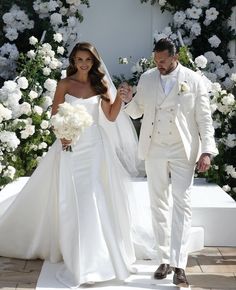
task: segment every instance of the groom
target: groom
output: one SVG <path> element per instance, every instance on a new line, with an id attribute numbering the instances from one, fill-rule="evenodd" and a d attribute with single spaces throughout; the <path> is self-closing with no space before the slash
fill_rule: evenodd
<path id="1" fill-rule="evenodd" d="M 137 86 L 137 92 L 133 99 L 128 89 L 124 87 L 122 99 L 127 103 L 123 109 L 135 120 L 143 115 L 139 143 L 139 157 L 145 160 L 145 164 L 149 190 L 153 225 L 157 246 L 159 266 L 154 273 L 154 278 L 163 279 L 174 270 L 173 283 L 180 287 L 188 287 L 189 284 L 185 275 L 188 254 L 187 249 L 191 225 L 191 213 L 190 194 L 193 182 L 194 171 L 196 165 L 198 172 L 205 172 L 210 168 L 211 156 L 218 154 L 214 139 L 214 133 L 207 91 L 200 75 L 185 67 L 179 63 L 176 48 L 172 41 L 166 38 L 158 41 L 154 48 L 154 59 L 157 67 L 149 70 L 142 75 Z M 170 213 L 170 192 L 173 200 L 173 209 Z"/>

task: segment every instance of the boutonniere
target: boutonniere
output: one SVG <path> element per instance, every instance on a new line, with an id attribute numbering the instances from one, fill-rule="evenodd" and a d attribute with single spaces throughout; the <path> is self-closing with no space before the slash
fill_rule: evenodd
<path id="1" fill-rule="evenodd" d="M 182 93 L 188 93 L 190 90 L 190 88 L 187 82 L 185 81 L 184 81 L 180 83 L 179 88 L 179 92 Z"/>

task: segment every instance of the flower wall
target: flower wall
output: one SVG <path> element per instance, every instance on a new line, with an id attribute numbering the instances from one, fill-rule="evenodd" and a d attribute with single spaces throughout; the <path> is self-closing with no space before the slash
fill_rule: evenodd
<path id="1" fill-rule="evenodd" d="M 28 0 L 14 0 L 1 2 L 0 19 L 1 28 L 0 33 L 0 161 L 0 188 L 19 176 L 30 175 L 35 168 L 38 162 L 54 141 L 54 137 L 49 128 L 50 108 L 57 80 L 61 78 L 63 70 L 67 64 L 66 58 L 68 45 L 78 37 L 79 29 L 79 24 L 83 19 L 80 9 L 82 4 L 89 7 L 89 0 L 34 0 L 30 6 Z M 213 165 L 206 177 L 219 185 L 236 199 L 236 116 L 235 93 L 236 75 L 232 63 L 228 58 L 228 43 L 236 38 L 234 30 L 227 25 L 231 13 L 232 7 L 236 6 L 236 0 L 227 1 L 223 0 L 189 0 L 140 0 L 141 3 L 160 4 L 162 12 L 169 11 L 173 14 L 173 21 L 162 31 L 156 31 L 153 36 L 155 42 L 161 37 L 170 37 L 180 47 L 180 62 L 204 75 L 213 83 L 209 88 L 216 138 L 220 153 L 213 161 Z M 154 66 L 152 57 L 148 59 L 143 58 L 134 63 L 129 81 L 133 86 L 134 90 L 140 75 L 148 69 Z M 114 78 L 116 84 L 125 79 L 122 75 Z M 121 58 L 120 63 L 126 63 L 132 61 L 126 58 Z"/>

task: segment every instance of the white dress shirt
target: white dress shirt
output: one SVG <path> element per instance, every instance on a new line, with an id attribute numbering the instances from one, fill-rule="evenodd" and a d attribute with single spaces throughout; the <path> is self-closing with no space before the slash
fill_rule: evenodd
<path id="1" fill-rule="evenodd" d="M 179 71 L 179 65 L 177 65 L 177 67 L 170 73 L 166 75 L 160 75 L 161 82 L 164 92 L 166 96 L 170 93 L 171 90 L 174 86 L 176 82 L 178 73 Z"/>

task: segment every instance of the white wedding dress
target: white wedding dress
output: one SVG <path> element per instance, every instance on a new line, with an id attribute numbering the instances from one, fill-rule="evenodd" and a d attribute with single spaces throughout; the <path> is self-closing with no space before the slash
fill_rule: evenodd
<path id="1" fill-rule="evenodd" d="M 72 104 L 83 104 L 93 118 L 93 125 L 84 131 L 77 142 L 73 147 L 73 152 L 62 151 L 59 139 L 54 143 L 22 190 L 0 204 L 0 256 L 28 259 L 40 258 L 53 262 L 64 261 L 63 266 L 57 274 L 57 278 L 68 287 L 76 287 L 84 283 L 109 280 L 114 278 L 123 280 L 129 276 L 130 266 L 135 260 L 133 245 L 131 240 L 130 219 L 128 203 L 128 195 L 130 183 L 127 175 L 120 162 L 109 143 L 108 137 L 99 123 L 99 112 L 100 97 L 96 96 L 86 99 L 77 98 L 66 94 L 66 101 Z"/>

